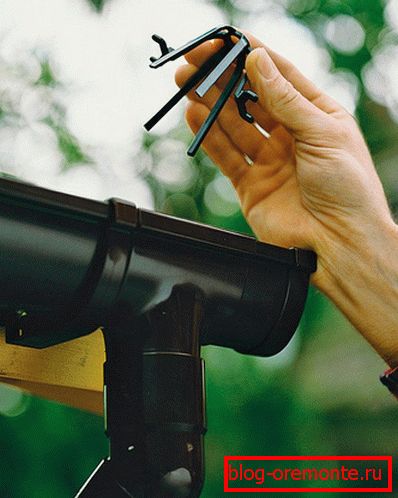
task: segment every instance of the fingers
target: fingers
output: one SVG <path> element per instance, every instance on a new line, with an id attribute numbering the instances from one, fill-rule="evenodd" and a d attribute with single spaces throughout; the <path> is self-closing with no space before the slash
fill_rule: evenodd
<path id="1" fill-rule="evenodd" d="M 213 126 L 211 131 L 204 140 L 202 145 L 209 156 L 220 168 L 223 173 L 230 179 L 234 186 L 238 185 L 239 181 L 247 171 L 249 167 L 243 155 L 235 146 L 221 128 L 217 121 Z M 186 119 L 188 124 L 194 133 L 197 132 L 209 113 L 209 109 L 201 103 L 189 101 L 186 110 Z"/>
<path id="2" fill-rule="evenodd" d="M 185 82 L 185 80 L 193 73 L 187 73 L 185 68 L 190 67 L 195 68 L 196 71 L 209 57 L 205 57 L 201 62 L 197 64 L 191 63 L 181 66 L 177 68 L 176 73 L 175 80 L 178 86 L 182 86 Z M 224 73 L 217 81 L 215 85 L 221 90 L 225 88 L 231 77 L 234 69 L 234 67 L 229 67 Z M 183 73 L 179 74 L 181 70 Z"/>
<path id="3" fill-rule="evenodd" d="M 223 46 L 224 42 L 218 39 L 206 42 L 186 54 L 185 57 L 188 63 L 193 65 L 199 67 L 216 52 Z M 252 114 L 256 122 L 264 129 L 270 133 L 277 124 L 275 120 L 273 119 L 258 106 L 250 100 L 247 104 L 248 111 Z M 233 69 L 229 68 L 220 79 L 216 82 L 216 86 L 221 90 L 225 87 L 231 76 Z"/>
<path id="4" fill-rule="evenodd" d="M 196 71 L 211 55 L 212 47 L 205 48 L 205 44 L 198 47 L 186 56 L 187 60 L 192 61 L 189 65 L 185 65 L 178 67 L 175 76 L 175 80 L 178 86 L 181 87 L 194 71 L 193 69 L 188 71 L 187 67 L 193 67 L 192 64 L 194 65 Z M 255 103 L 248 101 L 246 105 L 248 112 L 252 114 L 256 122 L 265 130 L 270 133 L 278 123 L 267 113 L 259 106 Z M 216 83 L 215 87 L 222 91 L 230 79 L 234 68 L 229 68 L 224 74 Z M 196 51 L 196 55 L 192 54 Z M 233 100 L 231 96 L 231 101 Z"/>
<path id="5" fill-rule="evenodd" d="M 189 64 L 194 64 L 192 65 L 198 66 L 202 65 L 205 61 L 219 50 L 221 49 L 224 44 L 223 40 L 215 39 L 214 40 L 208 41 L 200 45 L 186 54 L 185 58 Z"/>
<path id="6" fill-rule="evenodd" d="M 322 93 L 312 82 L 303 76 L 293 64 L 272 50 L 267 51 L 262 48 L 257 48 L 248 55 L 246 63 L 246 68 L 251 85 L 259 96 L 259 103 L 248 102 L 247 107 L 261 127 L 270 132 L 280 124 L 286 127 L 297 138 L 317 142 L 322 142 L 321 136 L 327 140 L 328 132 L 336 128 L 336 121 L 331 114 L 340 113 L 343 109 L 330 98 Z M 237 136 L 247 129 L 235 125 L 240 121 L 235 113 L 233 127 L 230 102 L 229 111 L 220 114 L 220 125 L 236 145 L 241 147 L 241 151 L 253 158 L 258 151 L 256 144 L 258 137 L 254 140 L 249 140 L 245 146 L 241 146 L 246 140 L 239 140 Z M 201 45 L 186 55 L 187 62 L 198 67 L 222 46 L 223 40 L 214 40 Z M 176 77 L 177 83 L 181 86 L 190 73 L 186 68 L 178 70 Z M 217 86 L 218 92 L 224 88 L 230 74 L 225 74 L 212 89 L 213 98 Z M 246 33 L 253 47 L 265 47 L 260 41 L 250 34 Z M 254 133 L 245 134 L 245 138 L 255 137 Z M 210 108 L 211 104 L 208 99 L 203 102 Z M 192 98 L 196 98 L 192 93 Z"/>
<path id="7" fill-rule="evenodd" d="M 282 56 L 265 45 L 257 38 L 250 33 L 244 30 L 240 30 L 249 40 L 252 48 L 265 48 L 280 72 L 302 95 L 318 107 L 327 113 L 346 112 L 336 101 L 329 96 L 325 94 L 311 81 L 302 74 L 292 63 Z M 187 54 L 185 59 L 190 63 L 199 66 L 214 53 L 222 47 L 223 43 L 221 40 L 212 40 L 201 45 Z"/>
<path id="8" fill-rule="evenodd" d="M 250 159 L 254 161 L 261 159 L 261 152 L 263 151 L 266 140 L 260 132 L 252 125 L 240 118 L 237 109 L 235 102 L 230 98 L 223 108 L 218 118 L 218 123 L 224 132 L 241 152 L 249 156 Z M 188 96 L 189 98 L 205 105 L 208 109 L 212 108 L 219 97 L 221 93 L 219 89 L 214 86 L 201 98 L 196 95 L 194 91 L 190 92 Z M 177 85 L 189 78 L 197 69 L 195 66 L 189 65 L 181 67 L 176 75 Z"/>
<path id="9" fill-rule="evenodd" d="M 258 95 L 260 106 L 276 120 L 292 132 L 293 136 L 301 140 L 318 143 L 327 136 L 328 130 L 332 128 L 332 122 L 333 118 L 323 111 L 299 92 L 295 86 L 285 78 L 264 48 L 257 48 L 250 53 L 246 60 L 246 69 L 251 85 Z"/>
<path id="10" fill-rule="evenodd" d="M 207 60 L 218 51 L 221 49 L 224 44 L 222 40 L 215 39 L 205 43 L 197 47 L 193 50 L 187 53 L 185 56 L 186 61 L 191 65 L 195 65 L 198 69 Z M 217 86 L 221 89 L 225 88 L 232 75 L 233 71 L 233 67 L 229 67 L 224 73 L 216 82 Z"/>

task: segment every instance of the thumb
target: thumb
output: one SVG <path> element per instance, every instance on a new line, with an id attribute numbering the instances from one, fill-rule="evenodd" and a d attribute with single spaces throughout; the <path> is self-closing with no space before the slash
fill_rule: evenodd
<path id="1" fill-rule="evenodd" d="M 251 86 L 257 94 L 259 98 L 259 105 L 278 122 L 290 130 L 295 137 L 302 140 L 314 138 L 325 134 L 325 125 L 329 116 L 304 97 L 280 72 L 275 64 L 264 48 L 257 48 L 250 53 L 246 60 L 246 70 Z"/>

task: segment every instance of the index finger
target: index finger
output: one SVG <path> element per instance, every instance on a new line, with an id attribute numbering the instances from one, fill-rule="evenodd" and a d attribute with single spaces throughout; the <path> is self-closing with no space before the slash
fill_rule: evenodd
<path id="1" fill-rule="evenodd" d="M 210 57 L 223 47 L 224 43 L 221 39 L 215 39 L 206 42 L 200 45 L 194 49 L 185 54 L 185 58 L 189 64 L 192 64 L 196 66 L 200 66 Z"/>

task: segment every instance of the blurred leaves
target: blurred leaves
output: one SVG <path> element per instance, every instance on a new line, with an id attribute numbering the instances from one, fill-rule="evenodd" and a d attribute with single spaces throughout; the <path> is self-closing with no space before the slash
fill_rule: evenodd
<path id="1" fill-rule="evenodd" d="M 66 170 L 75 165 L 92 162 L 90 158 L 84 153 L 78 140 L 67 128 L 64 123 L 64 113 L 59 109 L 54 109 L 54 114 L 43 121 L 54 131 L 57 138 L 58 147 L 63 156 L 64 160 L 62 167 L 62 170 Z"/>
<path id="2" fill-rule="evenodd" d="M 242 17 L 242 13 L 241 9 L 237 7 L 235 2 L 232 0 L 206 0 L 214 5 L 223 12 L 226 20 L 229 24 L 237 24 Z"/>
<path id="3" fill-rule="evenodd" d="M 144 138 L 142 150 L 137 158 L 140 164 L 145 165 L 140 174 L 150 186 L 155 203 L 155 210 L 168 214 L 209 224 L 249 234 L 252 233 L 237 205 L 236 209 L 230 210 L 231 202 L 229 195 L 229 180 L 225 179 L 226 185 L 222 185 L 222 191 L 213 195 L 212 204 L 206 201 L 206 193 L 211 183 L 221 176 L 215 166 L 202 150 L 198 151 L 194 158 L 187 157 L 186 152 L 187 145 L 191 139 L 184 123 L 162 136 L 151 135 L 153 139 Z M 184 174 L 183 178 L 176 176 L 177 169 Z M 186 185 L 184 189 L 184 179 Z"/>
<path id="4" fill-rule="evenodd" d="M 43 59 L 40 64 L 41 68 L 41 72 L 36 84 L 45 86 L 52 87 L 56 85 L 57 81 L 52 69 L 50 62 L 48 59 Z"/>
<path id="5" fill-rule="evenodd" d="M 5 498 L 69 498 L 74 495 L 99 462 L 107 453 L 107 443 L 103 430 L 102 418 L 26 395 L 23 396 L 30 401 L 29 408 L 17 417 L 0 416 L 0 426 L 1 448 L 7 464 L 3 463 L 0 469 L 0 480 L 1 496 Z M 0 385 L 0 398 L 11 388 Z"/>
<path id="6" fill-rule="evenodd" d="M 90 5 L 99 13 L 101 13 L 105 4 L 109 2 L 109 0 L 87 0 Z"/>
<path id="7" fill-rule="evenodd" d="M 83 150 L 79 141 L 68 129 L 65 123 L 65 110 L 61 104 L 54 99 L 51 105 L 49 115 L 42 119 L 42 122 L 49 126 L 55 133 L 57 140 L 58 148 L 62 155 L 64 160 L 61 166 L 61 170 L 66 170 L 74 165 L 93 162 Z M 50 89 L 54 88 L 62 84 L 57 79 L 51 63 L 49 59 L 45 57 L 40 62 L 40 75 L 34 85 L 46 87 Z"/>

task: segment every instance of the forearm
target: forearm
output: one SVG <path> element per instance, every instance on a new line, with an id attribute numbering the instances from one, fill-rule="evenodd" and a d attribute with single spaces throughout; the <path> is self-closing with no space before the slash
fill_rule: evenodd
<path id="1" fill-rule="evenodd" d="M 390 220 L 386 220 L 372 230 L 368 227 L 358 227 L 344 243 L 336 241 L 330 242 L 324 257 L 320 254 L 319 262 L 321 275 L 315 278 L 315 284 L 332 300 L 391 367 L 398 366 L 398 226 Z"/>

